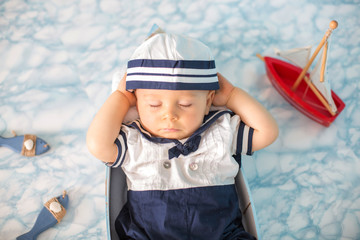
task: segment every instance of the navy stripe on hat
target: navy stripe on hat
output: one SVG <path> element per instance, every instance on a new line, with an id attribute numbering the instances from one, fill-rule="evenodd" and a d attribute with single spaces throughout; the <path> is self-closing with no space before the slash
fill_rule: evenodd
<path id="1" fill-rule="evenodd" d="M 177 60 L 157 59 L 133 59 L 135 60 L 130 60 L 128 63 L 128 68 L 141 67 L 149 67 L 154 68 L 152 67 L 167 68 L 178 68 L 199 69 L 215 69 L 215 61 L 213 60 L 208 61 L 202 60 Z"/>
<path id="2" fill-rule="evenodd" d="M 207 61 L 199 60 L 180 60 L 150 59 L 137 59 L 128 61 L 128 66 L 126 84 L 126 90 L 139 89 L 156 89 L 179 90 L 215 90 L 219 89 L 218 80 L 214 60 Z"/>
<path id="3" fill-rule="evenodd" d="M 193 83 L 171 82 L 167 82 L 145 81 L 127 81 L 126 84 L 126 89 L 130 90 L 133 89 L 154 89 L 175 90 L 214 90 L 219 89 L 219 83 L 217 82 L 203 83 Z"/>

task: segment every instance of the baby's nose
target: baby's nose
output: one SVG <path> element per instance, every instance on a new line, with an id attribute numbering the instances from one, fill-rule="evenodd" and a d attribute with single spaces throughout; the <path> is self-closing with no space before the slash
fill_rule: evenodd
<path id="1" fill-rule="evenodd" d="M 163 119 L 168 119 L 174 121 L 172 120 L 177 120 L 178 118 L 178 114 L 175 107 L 167 107 L 164 111 L 163 115 Z"/>

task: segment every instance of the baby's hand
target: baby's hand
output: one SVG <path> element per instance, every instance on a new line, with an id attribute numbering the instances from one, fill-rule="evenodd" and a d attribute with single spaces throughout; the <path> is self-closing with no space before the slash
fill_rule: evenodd
<path id="1" fill-rule="evenodd" d="M 127 74 L 125 72 L 125 74 L 119 83 L 117 90 L 118 90 L 124 94 L 128 100 L 130 104 L 130 106 L 135 106 L 136 104 L 136 97 L 134 93 L 126 90 L 126 78 Z"/>
<path id="2" fill-rule="evenodd" d="M 219 73 L 217 73 L 219 82 L 220 88 L 219 90 L 216 90 L 215 96 L 213 100 L 213 105 L 216 106 L 226 106 L 229 99 L 234 88 L 234 86 L 223 76 Z"/>

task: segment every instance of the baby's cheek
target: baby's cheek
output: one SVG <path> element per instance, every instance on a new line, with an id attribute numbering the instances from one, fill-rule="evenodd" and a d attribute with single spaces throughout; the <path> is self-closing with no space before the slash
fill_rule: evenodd
<path id="1" fill-rule="evenodd" d="M 187 119 L 187 126 L 189 126 L 189 129 L 192 129 L 192 131 L 195 131 L 200 127 L 203 122 L 204 116 L 204 114 L 198 112 L 194 112 L 194 113 L 188 116 Z"/>

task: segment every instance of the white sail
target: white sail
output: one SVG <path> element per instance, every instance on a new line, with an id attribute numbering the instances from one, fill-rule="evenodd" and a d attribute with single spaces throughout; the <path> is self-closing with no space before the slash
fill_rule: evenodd
<path id="1" fill-rule="evenodd" d="M 321 61 L 321 57 L 317 62 L 314 68 L 311 72 L 310 74 L 310 78 L 312 82 L 321 93 L 327 101 L 331 109 L 334 113 L 337 112 L 337 108 L 332 97 L 331 93 L 331 89 L 330 82 L 326 79 L 326 75 L 324 77 L 324 81 L 322 82 L 320 81 Z M 323 50 L 321 52 L 320 56 L 322 56 Z M 325 72 L 326 74 L 326 69 L 325 68 Z"/>
<path id="2" fill-rule="evenodd" d="M 313 70 L 311 71 L 310 76 L 311 81 L 327 101 L 332 111 L 335 112 L 338 110 L 331 95 L 331 88 L 330 83 L 324 75 L 324 81 L 320 83 L 321 57 L 317 62 L 317 63 Z M 298 48 L 282 51 L 275 49 L 275 53 L 280 56 L 288 60 L 294 64 L 301 68 L 305 67 L 309 61 L 311 56 L 311 45 L 306 47 Z M 322 56 L 322 54 L 319 55 Z"/>
<path id="3" fill-rule="evenodd" d="M 308 62 L 310 58 L 311 50 L 312 46 L 306 46 L 308 47 L 296 48 L 293 49 L 282 51 L 275 49 L 275 53 L 279 56 L 280 56 L 290 61 L 296 65 L 301 68 L 304 68 Z"/>

